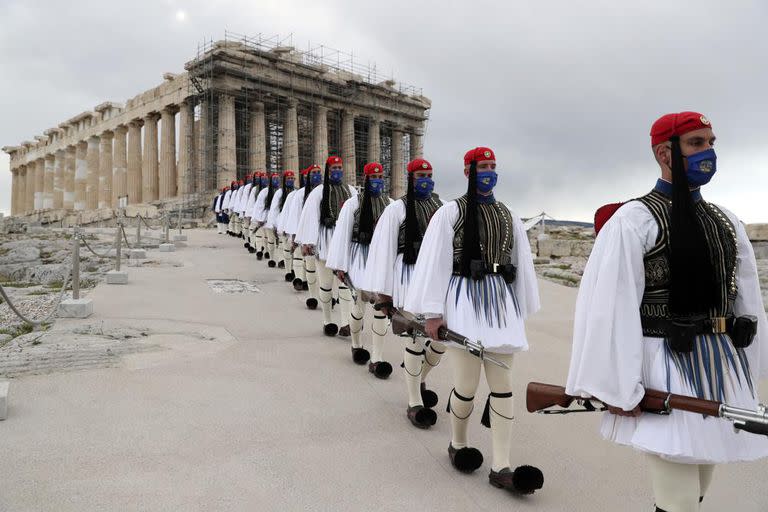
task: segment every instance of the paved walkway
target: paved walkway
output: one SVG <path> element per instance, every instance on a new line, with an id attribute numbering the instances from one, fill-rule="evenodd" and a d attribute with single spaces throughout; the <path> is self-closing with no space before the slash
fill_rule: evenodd
<path id="1" fill-rule="evenodd" d="M 164 349 L 125 356 L 120 367 L 17 378 L 12 383 L 9 419 L 0 423 L 0 511 L 166 510 L 171 511 L 255 510 L 381 511 L 426 510 L 583 511 L 652 510 L 652 502 L 641 456 L 598 439 L 596 414 L 548 417 L 525 413 L 523 400 L 525 383 L 532 379 L 562 384 L 566 374 L 575 290 L 541 281 L 543 309 L 528 325 L 532 349 L 515 360 L 518 404 L 514 464 L 536 464 L 545 471 L 545 489 L 528 499 L 518 499 L 487 484 L 488 463 L 470 477 L 452 470 L 446 453 L 449 437 L 449 418 L 444 408 L 450 387 L 450 360 L 432 372 L 430 386 L 439 392 L 438 424 L 428 432 L 412 428 L 404 416 L 406 395 L 400 369 L 400 343 L 393 337 L 386 354 L 397 370 L 388 381 L 379 381 L 351 361 L 348 340 L 324 338 L 320 333 L 321 312 L 305 310 L 302 295 L 294 293 L 283 280 L 283 272 L 270 269 L 243 250 L 241 241 L 207 230 L 191 230 L 189 245 L 171 253 L 151 252 L 156 261 L 184 263 L 180 267 L 130 268 L 130 284 L 122 286 L 99 285 L 91 294 L 96 307 L 92 321 L 148 327 L 156 332 L 200 332 L 195 338 L 174 334 L 156 337 Z M 765 511 L 768 506 L 768 461 L 720 468 L 703 510 Z M 261 292 L 244 295 L 214 293 L 205 280 L 234 278 L 257 281 Z M 471 441 L 490 458 L 490 433 L 479 424 L 486 387 L 482 382 L 470 429 Z"/>

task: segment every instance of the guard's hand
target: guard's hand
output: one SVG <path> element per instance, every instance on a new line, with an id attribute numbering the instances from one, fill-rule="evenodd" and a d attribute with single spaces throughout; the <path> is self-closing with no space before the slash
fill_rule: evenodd
<path id="1" fill-rule="evenodd" d="M 310 256 L 314 255 L 314 246 L 310 244 L 304 244 L 306 245 L 302 245 L 302 255 L 305 256 Z"/>
<path id="2" fill-rule="evenodd" d="M 639 405 L 630 411 L 626 411 L 619 407 L 612 406 L 607 404 L 605 404 L 608 411 L 612 414 L 625 417 L 637 417 L 641 415 L 642 411 L 639 406 Z"/>
<path id="3" fill-rule="evenodd" d="M 340 281 L 344 282 L 346 275 L 344 271 L 338 270 L 336 271 L 336 275 Z"/>
<path id="4" fill-rule="evenodd" d="M 440 327 L 446 325 L 444 320 L 441 316 L 436 318 L 431 318 L 426 320 L 425 327 L 426 333 L 430 339 L 438 341 L 440 339 L 438 333 Z"/>

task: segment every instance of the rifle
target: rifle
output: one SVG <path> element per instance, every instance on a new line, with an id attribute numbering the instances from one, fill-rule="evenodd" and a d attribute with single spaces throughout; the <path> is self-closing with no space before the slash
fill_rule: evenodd
<path id="1" fill-rule="evenodd" d="M 393 312 L 391 319 L 392 330 L 394 334 L 402 336 L 413 336 L 420 335 L 426 337 L 426 332 L 425 319 L 421 316 L 415 316 L 404 311 L 391 308 Z M 490 356 L 485 353 L 485 348 L 480 341 L 472 341 L 462 335 L 443 326 L 438 329 L 438 336 L 440 340 L 451 341 L 464 347 L 466 351 L 482 360 L 486 360 L 505 369 L 509 369 L 508 365 Z"/>
<path id="2" fill-rule="evenodd" d="M 353 302 L 357 303 L 358 294 L 358 290 L 351 281 L 347 272 L 343 272 L 343 276 L 342 282 L 347 286 L 350 291 L 352 298 Z"/>
<path id="3" fill-rule="evenodd" d="M 724 403 L 650 389 L 646 389 L 639 406 L 642 411 L 666 416 L 673 410 L 681 410 L 724 419 L 731 421 L 736 429 L 760 435 L 768 435 L 768 411 L 762 403 L 754 410 L 734 407 Z M 566 394 L 564 387 L 550 384 L 530 382 L 527 387 L 526 400 L 528 412 L 544 414 L 566 414 L 576 412 L 584 412 L 603 411 L 607 409 L 606 405 L 598 399 L 577 397 Z M 574 402 L 583 408 L 569 409 Z M 557 406 L 561 409 L 549 409 Z"/>

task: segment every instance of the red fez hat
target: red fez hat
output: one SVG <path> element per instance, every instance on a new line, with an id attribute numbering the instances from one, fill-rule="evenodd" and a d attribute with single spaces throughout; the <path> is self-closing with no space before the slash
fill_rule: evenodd
<path id="1" fill-rule="evenodd" d="M 280 173 L 276 171 L 270 174 L 270 177 L 280 177 Z"/>
<path id="2" fill-rule="evenodd" d="M 322 171 L 322 168 L 317 164 L 313 164 L 307 168 L 307 174 L 315 170 Z"/>
<path id="3" fill-rule="evenodd" d="M 300 171 L 301 175 L 307 176 L 306 175 L 309 173 L 311 166 L 310 167 L 303 169 Z"/>
<path id="4" fill-rule="evenodd" d="M 329 156 L 326 162 L 326 165 L 331 165 L 342 164 L 342 160 L 340 157 L 336 156 Z"/>
<path id="5" fill-rule="evenodd" d="M 685 112 L 665 114 L 653 123 L 650 134 L 651 138 L 651 145 L 654 146 L 668 140 L 673 136 L 680 136 L 692 131 L 703 128 L 710 128 L 711 124 L 708 118 L 702 114 L 695 112 Z"/>
<path id="6" fill-rule="evenodd" d="M 383 172 L 383 168 L 381 164 L 377 162 L 371 162 L 364 165 L 364 175 L 368 176 L 374 174 Z"/>
<path id="7" fill-rule="evenodd" d="M 285 172 L 284 170 L 283 177 L 286 178 L 295 178 L 295 174 L 294 171 L 290 170 L 286 170 Z"/>
<path id="8" fill-rule="evenodd" d="M 464 155 L 464 165 L 470 165 L 473 161 L 476 162 L 491 160 L 495 160 L 495 156 L 494 151 L 487 147 L 477 147 L 470 150 Z"/>
<path id="9" fill-rule="evenodd" d="M 432 167 L 430 163 L 426 160 L 421 158 L 417 158 L 409 162 L 407 166 L 407 172 L 411 173 L 415 172 L 426 171 L 432 171 Z"/>
<path id="10" fill-rule="evenodd" d="M 253 174 L 250 173 L 245 176 L 246 180 L 248 180 L 252 178 Z"/>
<path id="11" fill-rule="evenodd" d="M 241 179 L 240 181 L 239 179 L 239 185 L 241 186 L 245 184 L 245 181 Z"/>
<path id="12" fill-rule="evenodd" d="M 234 180 L 231 182 L 231 186 L 233 186 L 237 184 L 237 182 L 238 181 Z"/>

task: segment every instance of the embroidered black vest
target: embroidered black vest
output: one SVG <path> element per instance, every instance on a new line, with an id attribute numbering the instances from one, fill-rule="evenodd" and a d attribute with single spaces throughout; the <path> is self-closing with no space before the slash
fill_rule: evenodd
<path id="1" fill-rule="evenodd" d="M 645 289 L 640 309 L 641 317 L 645 319 L 669 319 L 670 315 L 668 307 L 670 290 L 669 242 L 671 219 L 670 215 L 671 203 L 670 198 L 655 190 L 636 200 L 642 203 L 650 212 L 657 224 L 658 233 L 655 245 L 644 255 L 645 279 Z M 733 314 L 733 304 L 737 295 L 736 276 L 737 245 L 735 228 L 724 212 L 713 204 L 700 200 L 696 205 L 696 213 L 702 224 L 709 249 L 709 255 L 716 273 L 715 280 L 722 289 L 722 302 L 708 312 L 710 317 L 723 317 Z M 665 333 L 645 326 L 642 333 L 648 337 L 665 337 Z"/>
<path id="2" fill-rule="evenodd" d="M 497 200 L 490 204 L 478 203 L 478 224 L 481 255 L 486 265 L 491 268 L 496 264 L 502 265 L 511 263 L 511 252 L 514 246 L 513 219 L 511 213 L 505 205 Z M 467 197 L 465 195 L 456 200 L 459 210 L 459 215 L 454 227 L 453 254 L 454 268 L 461 265 L 464 227 L 467 207 Z"/>
<path id="3" fill-rule="evenodd" d="M 329 202 L 330 218 L 334 224 L 337 221 L 339 213 L 345 201 L 351 197 L 351 193 L 348 186 L 345 184 L 324 184 L 325 187 L 329 187 Z M 320 220 L 323 222 L 324 218 Z"/>
<path id="4" fill-rule="evenodd" d="M 442 206 L 441 199 L 431 196 L 426 199 L 417 199 L 414 201 L 419 235 L 416 241 L 416 254 L 418 254 L 423 237 L 429 223 L 436 210 Z M 405 220 L 399 225 L 398 240 L 398 246 L 397 253 L 401 254 L 405 252 L 405 229 L 406 225 Z M 403 203 L 407 210 L 407 198 L 404 196 L 400 199 Z"/>
<path id="5" fill-rule="evenodd" d="M 372 232 L 374 230 L 381 215 L 389 202 L 388 196 L 382 193 L 377 197 L 371 197 L 371 203 L 373 218 Z M 360 198 L 360 203 L 354 214 L 353 228 L 351 241 L 359 243 L 359 228 L 363 196 L 361 193 Z M 372 237 L 373 232 L 369 233 Z M 367 243 L 370 243 L 370 239 Z"/>

